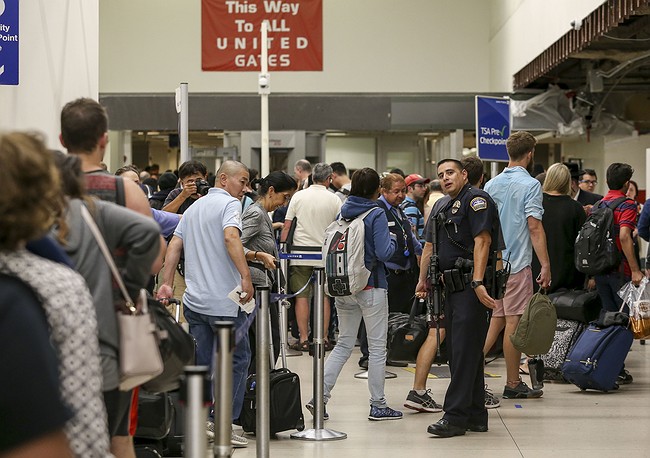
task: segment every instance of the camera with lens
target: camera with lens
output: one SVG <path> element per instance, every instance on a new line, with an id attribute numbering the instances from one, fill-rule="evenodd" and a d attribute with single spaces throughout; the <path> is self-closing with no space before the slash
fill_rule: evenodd
<path id="1" fill-rule="evenodd" d="M 196 193 L 202 196 L 203 196 L 207 194 L 211 186 L 209 184 L 206 180 L 200 179 L 196 179 L 195 184 L 197 189 Z"/>

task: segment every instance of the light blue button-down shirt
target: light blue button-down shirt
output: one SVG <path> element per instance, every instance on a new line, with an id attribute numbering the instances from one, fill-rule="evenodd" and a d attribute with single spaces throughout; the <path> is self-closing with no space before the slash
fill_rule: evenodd
<path id="1" fill-rule="evenodd" d="M 489 193 L 498 206 L 500 220 L 506 248 L 503 252 L 503 259 L 509 259 L 511 266 L 511 273 L 516 273 L 531 265 L 532 257 L 532 244 L 527 221 L 528 217 L 532 217 L 541 221 L 543 214 L 542 195 L 541 184 L 534 178 L 521 166 L 504 169 L 502 173 L 489 181 L 485 186 L 484 190 Z"/>

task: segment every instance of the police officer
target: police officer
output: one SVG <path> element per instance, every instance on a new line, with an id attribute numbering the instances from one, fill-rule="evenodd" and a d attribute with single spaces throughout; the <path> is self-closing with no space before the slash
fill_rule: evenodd
<path id="1" fill-rule="evenodd" d="M 489 323 L 490 310 L 496 306 L 484 283 L 484 278 L 490 254 L 496 252 L 499 230 L 499 222 L 497 208 L 485 192 L 468 184 L 467 172 L 456 159 L 444 159 L 438 163 L 438 176 L 448 197 L 442 205 L 438 206 L 432 211 L 426 233 L 426 242 L 422 256 L 419 280 L 416 290 L 416 296 L 427 297 L 427 269 L 433 249 L 433 226 L 436 226 L 440 272 L 444 272 L 445 286 L 445 314 L 451 378 L 443 406 L 444 412 L 442 419 L 428 427 L 429 434 L 441 437 L 464 435 L 466 431 L 485 432 L 488 428 L 488 418 L 485 402 L 483 347 Z"/>

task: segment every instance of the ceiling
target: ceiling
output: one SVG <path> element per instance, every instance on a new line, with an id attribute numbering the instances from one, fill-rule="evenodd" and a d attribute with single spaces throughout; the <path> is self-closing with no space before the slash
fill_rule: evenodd
<path id="1" fill-rule="evenodd" d="M 566 95 L 572 99 L 573 105 L 588 122 L 599 117 L 599 113 L 607 113 L 632 124 L 639 133 L 650 133 L 650 7 L 647 0 L 610 0 L 579 24 L 573 25 L 573 29 L 514 77 L 515 93 L 521 96 L 546 90 L 551 84 L 566 90 Z M 549 68 L 535 73 L 535 68 Z"/>

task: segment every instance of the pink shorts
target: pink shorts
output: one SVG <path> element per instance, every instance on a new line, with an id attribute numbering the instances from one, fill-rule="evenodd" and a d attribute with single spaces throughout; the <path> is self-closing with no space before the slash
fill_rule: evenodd
<path id="1" fill-rule="evenodd" d="M 498 317 L 522 315 L 528 303 L 533 295 L 532 272 L 531 267 L 529 266 L 515 274 L 511 274 L 507 282 L 506 291 L 504 298 L 500 300 L 496 300 L 496 308 L 493 310 L 492 317 Z"/>

